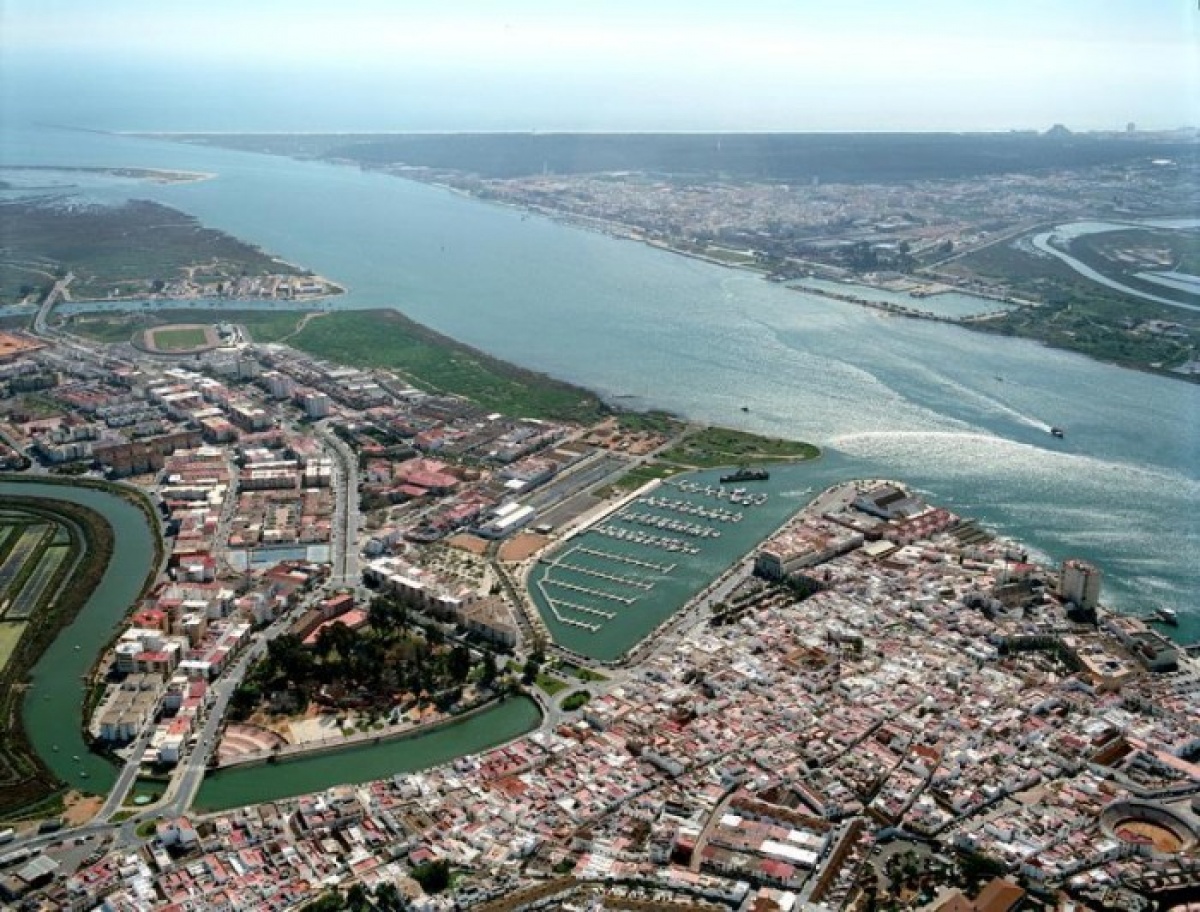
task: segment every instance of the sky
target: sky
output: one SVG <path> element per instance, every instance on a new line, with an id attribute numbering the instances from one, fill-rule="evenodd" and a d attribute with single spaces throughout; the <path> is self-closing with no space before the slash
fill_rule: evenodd
<path id="1" fill-rule="evenodd" d="M 377 0 L 0 0 L 0 121 L 36 120 L 107 129 L 317 131 L 350 130 L 974 130 L 1045 129 L 1058 122 L 1075 129 L 1167 129 L 1196 123 L 1200 92 L 1200 10 L 1196 0 L 696 0 L 455 0 L 448 2 Z"/>

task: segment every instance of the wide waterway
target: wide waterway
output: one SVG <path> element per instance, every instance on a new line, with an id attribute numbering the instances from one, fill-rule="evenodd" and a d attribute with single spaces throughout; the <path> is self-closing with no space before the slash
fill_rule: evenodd
<path id="1" fill-rule="evenodd" d="M 36 752 L 59 778 L 78 790 L 105 793 L 115 782 L 114 766 L 88 750 L 81 733 L 83 703 L 87 692 L 84 678 L 138 596 L 154 555 L 154 534 L 140 509 L 117 495 L 96 489 L 61 484 L 4 481 L 0 476 L 0 500 L 15 496 L 36 497 L 67 502 L 89 508 L 106 519 L 114 532 L 113 556 L 99 583 L 72 623 L 65 627 L 35 665 L 23 704 L 23 721 Z"/>
<path id="2" fill-rule="evenodd" d="M 521 697 L 509 699 L 479 713 L 411 738 L 355 747 L 271 764 L 234 767 L 207 776 L 194 802 L 198 809 L 209 811 L 268 801 L 318 791 L 339 783 L 357 783 L 430 768 L 468 754 L 480 752 L 513 739 L 536 728 L 542 718 L 533 700 Z"/>
<path id="3" fill-rule="evenodd" d="M 769 284 L 752 275 L 580 230 L 435 188 L 353 168 L 104 134 L 9 129 L 0 140 L 0 162 L 180 169 L 213 173 L 215 179 L 188 184 L 139 186 L 132 192 L 191 212 L 203 221 L 325 275 L 348 289 L 335 307 L 396 307 L 430 327 L 520 364 L 640 405 L 670 409 L 690 418 L 812 441 L 837 458 L 846 475 L 902 478 L 954 509 L 978 517 L 1054 560 L 1074 555 L 1095 561 L 1105 572 L 1104 598 L 1119 607 L 1141 613 L 1161 605 L 1179 610 L 1181 639 L 1200 638 L 1195 594 L 1200 591 L 1200 388 L 1181 381 L 1124 370 L 1023 340 L 1001 338 L 931 321 L 910 320 Z M 107 200 L 132 191 L 104 185 L 86 193 Z M 1067 429 L 1062 440 L 1050 436 L 1052 424 Z"/>

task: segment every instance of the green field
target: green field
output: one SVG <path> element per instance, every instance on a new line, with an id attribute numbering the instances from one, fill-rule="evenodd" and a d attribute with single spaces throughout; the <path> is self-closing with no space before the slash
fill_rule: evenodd
<path id="1" fill-rule="evenodd" d="M 1200 355 L 1200 313 L 1128 296 L 1082 277 L 1059 259 L 1035 255 L 1007 242 L 972 252 L 946 268 L 947 272 L 966 278 L 979 276 L 1002 281 L 1018 297 L 1041 301 L 1041 306 L 1017 308 L 998 318 L 962 324 L 977 330 L 1029 338 L 1123 366 L 1165 371 Z M 1093 236 L 1098 247 L 1072 246 L 1072 253 L 1097 267 L 1103 267 L 1101 249 L 1111 253 L 1113 240 L 1107 233 Z M 1146 330 L 1142 324 L 1153 319 L 1181 326 L 1179 338 Z M 1103 271 L 1119 273 L 1113 277 L 1135 285 L 1111 266 Z M 1139 284 L 1148 291 L 1152 286 Z"/>
<path id="2" fill-rule="evenodd" d="M 670 414 L 662 411 L 653 410 L 645 412 L 631 412 L 621 413 L 617 418 L 618 425 L 622 431 L 637 432 L 649 432 L 661 434 L 669 437 L 682 431 L 685 426 L 684 422 Z"/>
<path id="3" fill-rule="evenodd" d="M 675 464 L 654 460 L 632 469 L 607 488 L 597 493 L 603 497 L 616 493 L 622 493 L 635 490 L 651 480 L 670 477 L 681 472 L 689 471 L 685 467 Z"/>
<path id="4" fill-rule="evenodd" d="M 608 410 L 599 398 L 588 391 L 535 372 L 525 370 L 445 337 L 392 310 L 335 312 L 310 323 L 287 343 L 316 357 L 365 368 L 383 368 L 395 371 L 416 386 L 429 390 L 464 396 L 483 408 L 516 417 L 568 420 L 586 423 L 598 421 Z"/>
<path id="5" fill-rule="evenodd" d="M 538 673 L 536 680 L 536 685 L 549 696 L 553 697 L 567 688 L 568 684 L 560 678 L 544 673 Z"/>
<path id="6" fill-rule="evenodd" d="M 27 625 L 22 622 L 0 622 L 0 673 L 4 670 L 16 647 Z"/>
<path id="7" fill-rule="evenodd" d="M 155 327 L 185 322 L 201 323 L 228 322 L 244 326 L 256 342 L 273 342 L 295 331 L 306 311 L 285 310 L 269 311 L 211 308 L 207 309 L 183 309 L 121 314 L 88 314 L 71 317 L 68 329 L 73 334 L 99 342 L 108 343 L 128 342 L 136 334 Z"/>
<path id="8" fill-rule="evenodd" d="M 154 330 L 148 334 L 152 339 L 155 347 L 163 351 L 187 351 L 205 346 L 209 340 L 205 327 L 191 327 L 165 328 Z"/>
<path id="9" fill-rule="evenodd" d="M 762 462 L 816 459 L 820 451 L 812 445 L 790 440 L 766 437 L 742 431 L 711 427 L 696 431 L 681 442 L 661 454 L 661 461 L 694 468 L 713 468 Z"/>
<path id="10" fill-rule="evenodd" d="M 51 287 L 56 277 L 71 272 L 76 276 L 69 289 L 74 300 L 103 299 L 111 294 L 134 295 L 155 291 L 156 284 L 183 277 L 187 268 L 204 265 L 204 274 L 229 279 L 244 275 L 297 274 L 300 270 L 222 232 L 202 227 L 196 218 L 155 202 L 133 200 L 119 206 L 73 206 L 69 208 L 32 201 L 3 202 L 4 244 L 0 254 L 0 303 L 10 303 L 30 293 L 41 295 Z"/>

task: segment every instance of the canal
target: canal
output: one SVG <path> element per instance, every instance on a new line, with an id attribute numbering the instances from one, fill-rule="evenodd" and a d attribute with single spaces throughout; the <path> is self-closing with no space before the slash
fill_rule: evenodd
<path id="1" fill-rule="evenodd" d="M 208 774 L 193 804 L 199 811 L 214 811 L 280 799 L 322 790 L 338 784 L 363 782 L 438 766 L 461 756 L 487 750 L 535 729 L 541 722 L 540 712 L 532 699 L 522 697 L 509 699 L 474 715 L 411 738 L 389 741 L 269 764 L 235 767 Z"/>
<path id="2" fill-rule="evenodd" d="M 140 509 L 117 495 L 95 488 L 45 482 L 0 481 L 0 499 L 21 496 L 78 504 L 104 517 L 112 528 L 114 539 L 113 556 L 99 583 L 73 621 L 63 629 L 32 669 L 30 684 L 22 704 L 23 721 L 33 748 L 53 773 L 73 788 L 105 795 L 115 781 L 115 769 L 108 761 L 89 752 L 80 731 L 86 690 L 84 678 L 138 596 L 155 554 L 155 534 Z"/>

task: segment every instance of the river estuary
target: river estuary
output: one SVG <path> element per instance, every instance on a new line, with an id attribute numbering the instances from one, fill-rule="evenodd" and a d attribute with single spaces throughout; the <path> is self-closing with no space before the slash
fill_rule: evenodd
<path id="1" fill-rule="evenodd" d="M 335 307 L 394 307 L 442 332 L 521 364 L 586 386 L 624 403 L 670 409 L 690 418 L 807 440 L 823 445 L 846 474 L 903 478 L 935 499 L 1027 542 L 1045 558 L 1085 557 L 1104 569 L 1106 601 L 1136 613 L 1167 605 L 1180 611 L 1182 640 L 1200 637 L 1194 597 L 1200 589 L 1200 387 L 1117 368 L 1026 341 L 992 337 L 945 324 L 907 320 L 783 288 L 746 274 L 481 203 L 441 189 L 352 168 L 129 137 L 42 129 L 6 133 L 0 163 L 174 168 L 216 174 L 210 181 L 168 185 L 122 182 L 80 187 L 82 195 L 102 199 L 136 196 L 158 200 L 329 277 L 350 290 Z M 1052 424 L 1067 428 L 1065 440 L 1049 435 Z"/>

